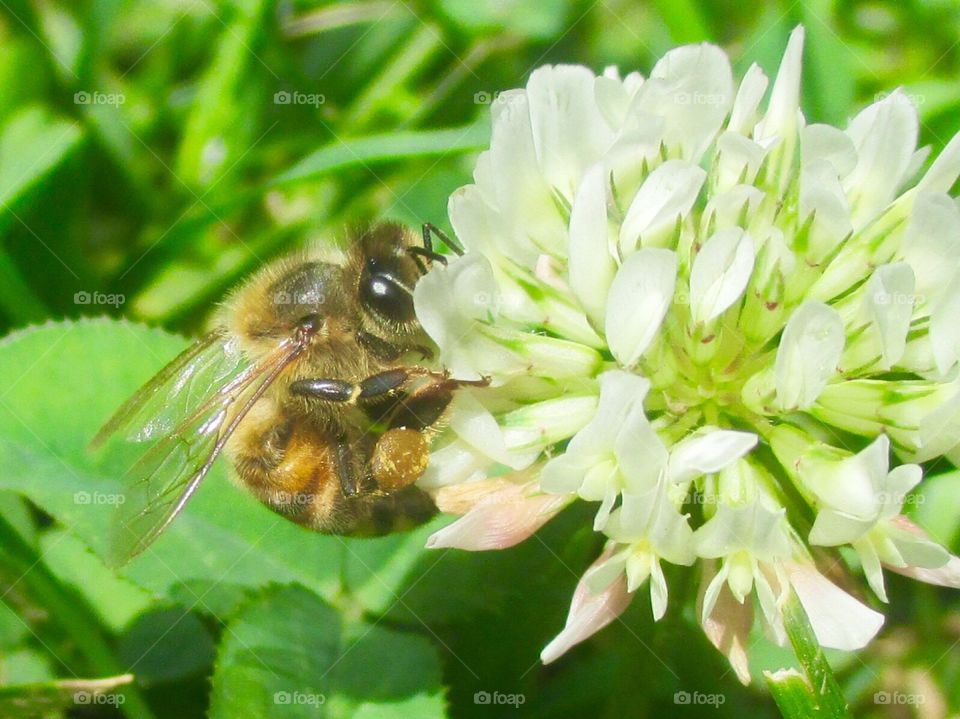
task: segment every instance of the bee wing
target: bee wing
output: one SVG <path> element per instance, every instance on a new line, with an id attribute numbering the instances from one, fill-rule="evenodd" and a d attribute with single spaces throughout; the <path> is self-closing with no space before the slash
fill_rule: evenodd
<path id="1" fill-rule="evenodd" d="M 129 441 L 142 442 L 170 433 L 188 416 L 198 409 L 206 406 L 248 364 L 234 343 L 227 341 L 220 332 L 215 331 L 207 334 L 185 350 L 149 380 L 127 400 L 101 428 L 91 442 L 92 449 L 101 446 L 111 435 L 120 434 Z"/>
<path id="2" fill-rule="evenodd" d="M 134 396 L 100 432 L 106 436 L 125 428 L 135 428 L 134 438 L 150 438 L 160 433 L 160 420 L 149 415 L 149 408 L 157 402 L 164 402 L 163 388 L 172 389 L 176 401 L 165 406 L 161 415 L 163 427 L 173 424 L 124 475 L 125 500 L 120 506 L 111 537 L 111 563 L 117 566 L 124 564 L 149 546 L 175 518 L 192 496 L 241 420 L 277 377 L 303 349 L 303 345 L 291 338 L 283 341 L 261 362 L 252 364 L 239 357 L 223 361 L 217 356 L 240 354 L 230 343 L 205 338 L 174 361 L 140 391 L 147 397 Z M 188 386 L 205 376 L 206 370 L 193 372 L 194 367 L 216 368 L 215 375 L 227 380 L 216 385 L 185 390 L 179 374 L 171 366 L 191 375 Z M 235 360 L 233 376 L 217 374 Z"/>

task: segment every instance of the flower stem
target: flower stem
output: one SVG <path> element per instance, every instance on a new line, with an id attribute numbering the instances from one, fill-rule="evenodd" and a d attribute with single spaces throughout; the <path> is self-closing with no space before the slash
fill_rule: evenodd
<path id="1" fill-rule="evenodd" d="M 794 668 L 790 668 L 773 672 L 764 672 L 769 690 L 782 714 L 789 719 L 806 719 L 820 716 L 817 707 L 812 690 L 805 676 Z"/>
<path id="2" fill-rule="evenodd" d="M 791 592 L 786 602 L 783 613 L 786 632 L 804 672 L 810 703 L 805 709 L 796 694 L 799 685 L 792 679 L 781 685 L 782 690 L 774 691 L 774 697 L 786 717 L 828 717 L 834 719 L 852 719 L 837 680 L 815 636 L 807 616 L 796 595 Z M 796 713 L 787 713 L 787 708 Z M 773 681 L 768 676 L 768 684 Z"/>

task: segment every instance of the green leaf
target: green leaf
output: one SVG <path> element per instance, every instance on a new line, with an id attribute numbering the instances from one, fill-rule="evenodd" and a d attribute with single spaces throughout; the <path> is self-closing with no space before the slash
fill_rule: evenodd
<path id="1" fill-rule="evenodd" d="M 214 59 L 206 69 L 193 102 L 177 157 L 176 172 L 179 179 L 191 187 L 207 188 L 213 185 L 243 159 L 257 138 L 257 121 L 260 117 L 263 103 L 260 81 L 265 72 L 277 77 L 261 56 L 267 29 L 270 25 L 268 14 L 274 4 L 265 0 L 246 0 L 242 2 L 231 3 L 235 16 L 223 22 Z"/>
<path id="2" fill-rule="evenodd" d="M 44 533 L 41 538 L 41 551 L 44 561 L 61 582 L 69 585 L 86 599 L 93 610 L 97 612 L 105 626 L 114 632 L 119 632 L 153 603 L 152 597 L 142 589 L 117 576 L 75 536 L 65 529 L 55 528 Z"/>
<path id="3" fill-rule="evenodd" d="M 125 665 L 136 672 L 138 681 L 148 683 L 171 681 L 198 674 L 207 674 L 212 665 L 215 652 L 213 641 L 207 628 L 195 614 L 181 609 L 165 608 L 144 614 L 135 621 L 119 641 L 118 652 Z"/>
<path id="4" fill-rule="evenodd" d="M 572 3 L 568 0 L 549 0 L 534 4 L 528 3 L 521 0 L 504 0 L 494 3 L 480 3 L 469 0 L 444 0 L 438 5 L 450 18 L 465 29 L 474 32 L 485 30 L 490 33 L 507 31 L 525 37 L 535 39 L 545 39 L 570 28 L 569 17 Z"/>
<path id="5" fill-rule="evenodd" d="M 462 127 L 416 131 L 400 131 L 335 142 L 309 155 L 288 170 L 273 179 L 270 185 L 277 186 L 316 178 L 325 174 L 358 166 L 362 167 L 383 162 L 415 157 L 442 156 L 481 150 L 489 143 L 489 125 L 485 119 Z"/>
<path id="6" fill-rule="evenodd" d="M 23 108 L 9 119 L 0 132 L 0 204 L 5 208 L 14 208 L 78 147 L 83 136 L 81 129 L 77 123 L 56 118 L 45 108 L 34 105 Z M 7 209 L 3 214 L 0 229 L 6 228 L 12 220 Z"/>
<path id="7" fill-rule="evenodd" d="M 337 612 L 303 587 L 278 587 L 254 601 L 229 623 L 219 653 L 213 679 L 210 715 L 213 719 L 244 719 L 258 716 L 402 719 L 426 719 L 445 716 L 439 659 L 427 640 L 362 623 L 342 625 Z"/>
<path id="8" fill-rule="evenodd" d="M 662 19 L 669 29 L 672 39 L 677 43 L 692 43 L 712 40 L 714 36 L 711 32 L 706 19 L 701 12 L 700 3 L 695 0 L 653 0 L 653 4 Z"/>

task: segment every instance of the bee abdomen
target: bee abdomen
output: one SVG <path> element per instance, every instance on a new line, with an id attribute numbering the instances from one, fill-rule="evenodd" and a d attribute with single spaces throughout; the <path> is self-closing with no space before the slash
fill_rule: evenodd
<path id="1" fill-rule="evenodd" d="M 239 480 L 266 506 L 287 518 L 321 533 L 356 536 L 376 536 L 410 529 L 430 519 L 438 511 L 429 496 L 414 486 L 409 486 L 386 493 L 367 477 L 374 454 L 382 465 L 390 458 L 395 459 L 399 466 L 387 465 L 395 472 L 419 472 L 419 467 L 405 466 L 416 458 L 408 459 L 396 449 L 412 447 L 413 442 L 386 443 L 379 453 L 374 450 L 372 437 L 356 438 L 351 442 L 347 460 L 349 466 L 343 468 L 342 440 L 330 432 L 301 422 L 291 423 L 281 419 L 282 411 L 275 407 L 274 422 L 261 415 L 261 422 L 246 424 L 235 434 L 228 448 Z M 349 496 L 344 493 L 341 478 L 343 472 L 359 478 L 357 492 Z M 387 474 L 387 468 L 381 467 L 380 474 Z"/>

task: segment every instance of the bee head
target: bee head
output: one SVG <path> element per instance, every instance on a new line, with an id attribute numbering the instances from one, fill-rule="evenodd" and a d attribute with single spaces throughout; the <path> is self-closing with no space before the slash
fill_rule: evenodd
<path id="1" fill-rule="evenodd" d="M 383 224 L 374 227 L 360 238 L 359 267 L 357 282 L 357 301 L 366 320 L 381 334 L 407 334 L 420 331 L 414 308 L 413 290 L 422 273 L 422 266 L 417 263 L 408 250 L 416 240 L 409 231 L 399 225 Z"/>
<path id="2" fill-rule="evenodd" d="M 342 295 L 343 273 L 342 268 L 333 264 L 322 262 L 307 262 L 296 265 L 273 282 L 269 289 L 269 296 L 273 312 L 281 327 L 297 327 L 306 316 L 322 318 L 344 315 L 345 308 Z"/>

